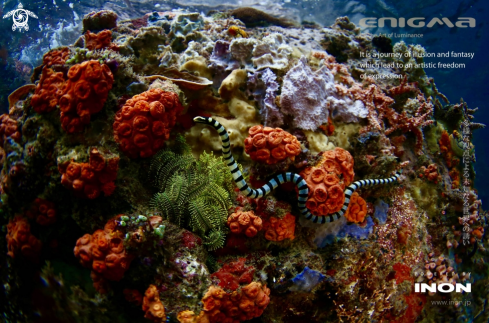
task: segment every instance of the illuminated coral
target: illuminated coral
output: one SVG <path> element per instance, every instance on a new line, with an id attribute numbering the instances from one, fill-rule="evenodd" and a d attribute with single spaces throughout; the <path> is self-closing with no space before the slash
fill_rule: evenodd
<path id="1" fill-rule="evenodd" d="M 0 147 L 4 148 L 5 142 L 10 138 L 14 140 L 16 142 L 20 142 L 21 136 L 21 135 L 18 128 L 17 121 L 13 119 L 7 114 L 4 114 L 0 116 Z"/>
<path id="2" fill-rule="evenodd" d="M 166 322 L 165 309 L 159 297 L 159 293 L 157 287 L 154 285 L 150 285 L 146 291 L 143 300 L 142 306 L 142 310 L 146 312 L 144 317 L 151 320 L 154 322 L 159 323 Z"/>
<path id="3" fill-rule="evenodd" d="M 62 174 L 61 183 L 66 187 L 74 190 L 76 195 L 93 199 L 97 198 L 103 192 L 105 196 L 110 196 L 116 188 L 114 181 L 116 181 L 119 164 L 119 157 L 108 152 L 102 153 L 96 148 L 90 149 L 89 163 L 79 163 L 72 161 L 63 162 L 58 165 L 58 171 Z"/>
<path id="4" fill-rule="evenodd" d="M 353 158 L 349 152 L 341 148 L 336 148 L 333 150 L 327 151 L 322 154 L 323 159 L 316 167 L 308 167 L 299 174 L 306 180 L 309 190 L 309 197 L 306 203 L 306 207 L 315 215 L 320 216 L 331 214 L 340 210 L 344 203 L 345 198 L 344 191 L 345 187 L 351 184 L 354 178 L 353 163 Z"/>
<path id="5" fill-rule="evenodd" d="M 355 192 L 351 195 L 350 200 L 350 202 L 347 210 L 344 215 L 348 221 L 349 222 L 358 223 L 362 223 L 364 220 L 367 214 L 367 205 L 364 199 L 356 192 Z"/>
<path id="6" fill-rule="evenodd" d="M 239 291 L 235 291 L 230 294 L 218 287 L 210 286 L 207 292 L 204 296 L 202 300 L 204 311 L 210 322 L 240 322 L 261 316 L 264 310 L 270 301 L 269 295 L 270 291 L 267 287 L 257 282 L 253 282 L 244 287 Z"/>
<path id="7" fill-rule="evenodd" d="M 120 230 L 116 229 L 117 223 L 117 219 L 121 216 L 118 216 L 109 220 L 106 224 L 103 230 L 96 230 L 92 235 L 86 234 L 77 240 L 74 250 L 75 257 L 79 258 L 80 262 L 84 267 L 92 269 L 91 276 L 94 282 L 94 287 L 101 293 L 107 293 L 107 285 L 106 280 L 114 281 L 118 281 L 122 279 L 125 273 L 134 257 L 126 251 L 123 242 L 123 234 Z"/>
<path id="8" fill-rule="evenodd" d="M 62 72 L 56 72 L 49 68 L 44 68 L 42 72 L 40 80 L 36 87 L 35 93 L 32 97 L 31 102 L 33 109 L 37 113 L 46 113 L 54 110 L 56 107 L 61 96 L 63 92 L 63 86 L 65 83 L 65 79 Z"/>
<path id="9" fill-rule="evenodd" d="M 7 255 L 14 258 L 20 254 L 29 259 L 37 262 L 42 245 L 41 241 L 34 236 L 30 231 L 30 226 L 27 220 L 18 214 L 15 218 L 10 220 L 7 226 L 7 233 L 6 237 L 8 250 Z"/>
<path id="10" fill-rule="evenodd" d="M 54 203 L 40 198 L 36 198 L 30 210 L 26 211 L 25 214 L 29 219 L 35 219 L 37 223 L 43 226 L 55 223 L 56 221 L 56 211 L 54 207 Z"/>
<path id="11" fill-rule="evenodd" d="M 60 116 L 62 128 L 69 133 L 81 132 L 86 124 L 90 124 L 90 115 L 100 112 L 104 105 L 114 80 L 112 73 L 107 65 L 101 64 L 95 60 L 87 61 L 80 64 L 73 65 L 68 72 L 68 79 L 63 88 L 63 93 L 59 101 L 59 105 L 61 112 Z"/>
<path id="12" fill-rule="evenodd" d="M 49 67 L 53 65 L 64 65 L 70 54 L 70 51 L 68 47 L 63 47 L 61 48 L 52 50 L 43 55 L 43 64 L 47 67 Z"/>
<path id="13" fill-rule="evenodd" d="M 255 215 L 253 211 L 244 212 L 239 210 L 238 212 L 232 213 L 228 218 L 227 223 L 232 233 L 238 234 L 244 232 L 247 237 L 254 237 L 262 228 L 262 219 Z"/>
<path id="14" fill-rule="evenodd" d="M 286 239 L 294 240 L 295 236 L 294 237 L 295 229 L 295 218 L 292 214 L 288 213 L 282 218 L 271 217 L 264 222 L 265 238 L 270 241 L 282 241 Z"/>
<path id="15" fill-rule="evenodd" d="M 242 284 L 248 284 L 252 281 L 255 270 L 254 266 L 245 266 L 245 258 L 239 258 L 238 261 L 235 261 L 224 264 L 218 271 L 211 275 L 212 278 L 218 278 L 220 282 L 217 286 L 234 291 Z"/>
<path id="16" fill-rule="evenodd" d="M 244 144 L 246 153 L 248 153 L 252 160 L 262 162 L 269 164 L 275 164 L 288 158 L 293 162 L 295 158 L 301 151 L 301 147 L 299 142 L 296 137 L 285 131 L 279 128 L 264 127 L 260 125 L 256 125 L 249 129 L 249 135 L 245 140 Z"/>
<path id="17" fill-rule="evenodd" d="M 113 126 L 115 139 L 119 144 L 122 151 L 132 158 L 142 157 L 144 158 L 153 156 L 159 150 L 163 147 L 164 143 L 169 137 L 170 131 L 175 124 L 176 117 L 183 109 L 177 94 L 170 92 L 166 92 L 160 89 L 152 89 L 128 99 L 125 104 L 116 114 Z"/>

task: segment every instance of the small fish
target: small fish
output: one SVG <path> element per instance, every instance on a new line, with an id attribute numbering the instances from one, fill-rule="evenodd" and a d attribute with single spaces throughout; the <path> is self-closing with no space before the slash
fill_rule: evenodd
<path id="1" fill-rule="evenodd" d="M 242 29 L 236 26 L 230 26 L 228 30 L 229 34 L 235 37 L 239 36 L 238 35 L 244 38 L 248 38 L 248 36 L 246 32 Z"/>

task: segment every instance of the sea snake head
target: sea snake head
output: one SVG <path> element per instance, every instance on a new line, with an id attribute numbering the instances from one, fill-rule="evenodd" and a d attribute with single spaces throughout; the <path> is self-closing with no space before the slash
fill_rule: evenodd
<path id="1" fill-rule="evenodd" d="M 209 119 L 211 118 L 198 116 L 193 119 L 194 122 L 199 123 L 209 124 Z"/>

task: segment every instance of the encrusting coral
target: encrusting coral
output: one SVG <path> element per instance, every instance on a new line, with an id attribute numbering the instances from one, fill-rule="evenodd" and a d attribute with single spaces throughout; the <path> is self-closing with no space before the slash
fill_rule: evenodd
<path id="1" fill-rule="evenodd" d="M 13 258 L 17 257 L 21 255 L 34 262 L 38 260 L 40 251 L 43 243 L 30 232 L 30 226 L 27 220 L 21 216 L 18 215 L 9 221 L 7 228 L 7 233 L 6 237 L 8 250 L 7 255 Z"/>
<path id="2" fill-rule="evenodd" d="M 49 67 L 55 65 L 61 65 L 65 64 L 65 63 L 68 58 L 70 54 L 70 49 L 67 47 L 61 47 L 63 48 L 54 49 L 44 54 L 43 59 L 43 64 L 47 67 Z"/>
<path id="3" fill-rule="evenodd" d="M 150 157 L 163 147 L 164 143 L 169 137 L 170 131 L 175 124 L 176 118 L 183 109 L 177 94 L 170 92 L 166 92 L 160 89 L 155 88 L 137 95 L 126 101 L 124 106 L 117 112 L 113 126 L 115 139 L 119 144 L 122 151 L 132 158 L 143 157 Z"/>
<path id="4" fill-rule="evenodd" d="M 262 228 L 262 219 L 255 215 L 253 211 L 244 212 L 239 210 L 238 212 L 232 213 L 227 220 L 227 224 L 231 231 L 236 234 L 243 233 L 248 237 L 254 237 Z"/>
<path id="5" fill-rule="evenodd" d="M 86 124 L 90 124 L 90 115 L 100 112 L 104 105 L 109 92 L 112 88 L 114 79 L 111 71 L 106 64 L 101 64 L 95 60 L 87 61 L 80 64 L 73 65 L 69 70 L 67 75 L 68 79 L 63 88 L 62 95 L 59 100 L 59 107 L 61 111 L 60 119 L 62 128 L 68 133 L 81 132 Z"/>
<path id="6" fill-rule="evenodd" d="M 348 222 L 357 223 L 362 223 L 364 220 L 367 214 L 367 206 L 365 201 L 362 197 L 361 198 L 357 192 L 355 192 L 351 195 L 350 199 L 350 203 L 348 208 L 344 215 Z"/>
<path id="7" fill-rule="evenodd" d="M 34 219 L 39 224 L 43 226 L 52 224 L 56 222 L 56 211 L 54 203 L 40 198 L 36 198 L 31 208 L 25 212 L 26 217 L 30 219 Z"/>
<path id="8" fill-rule="evenodd" d="M 295 236 L 295 218 L 292 214 L 288 213 L 282 218 L 272 217 L 268 218 L 270 219 L 265 220 L 263 225 L 265 232 L 265 239 L 272 241 L 282 241 L 286 239 L 294 240 Z"/>
<path id="9" fill-rule="evenodd" d="M 32 97 L 31 102 L 33 109 L 36 113 L 46 113 L 54 110 L 56 107 L 61 96 L 63 92 L 63 87 L 66 81 L 64 77 L 62 72 L 56 72 L 49 68 L 43 68 L 40 80 L 36 87 L 35 93 Z"/>

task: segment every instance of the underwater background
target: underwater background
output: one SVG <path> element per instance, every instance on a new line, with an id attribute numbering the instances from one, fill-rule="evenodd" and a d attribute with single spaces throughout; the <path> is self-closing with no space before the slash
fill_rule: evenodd
<path id="1" fill-rule="evenodd" d="M 0 212 L 0 276 L 1 280 L 0 319 L 6 322 L 203 322 L 488 322 L 487 306 L 489 277 L 487 225 L 488 215 L 483 206 L 489 195 L 484 183 L 489 181 L 487 130 L 489 85 L 487 2 L 478 0 L 354 1 L 193 1 L 26 1 L 8 0 L 0 5 L 0 112 L 1 199 Z M 474 28 L 449 28 L 444 25 L 420 28 L 358 28 L 364 17 L 446 17 L 455 23 L 458 17 L 473 17 L 477 22 Z M 414 284 L 472 284 L 471 292 L 417 292 Z M 464 63 L 466 68 L 366 67 L 361 64 L 424 63 Z M 424 54 L 450 51 L 474 53 L 474 58 L 401 58 L 408 53 Z M 29 10 L 28 30 L 12 29 L 19 9 Z M 422 38 L 401 37 L 395 34 L 423 34 Z M 365 58 L 365 53 L 374 53 L 382 57 Z"/>

